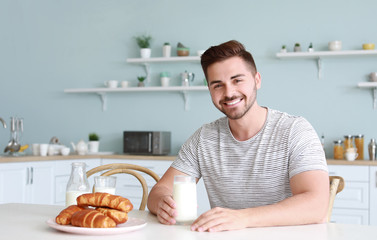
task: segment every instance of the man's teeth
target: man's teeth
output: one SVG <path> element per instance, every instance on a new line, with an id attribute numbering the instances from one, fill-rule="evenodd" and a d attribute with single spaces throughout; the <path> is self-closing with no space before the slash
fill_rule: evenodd
<path id="1" fill-rule="evenodd" d="M 242 100 L 240 99 L 236 99 L 236 100 L 232 102 L 226 103 L 228 105 L 232 105 L 236 104 Z"/>

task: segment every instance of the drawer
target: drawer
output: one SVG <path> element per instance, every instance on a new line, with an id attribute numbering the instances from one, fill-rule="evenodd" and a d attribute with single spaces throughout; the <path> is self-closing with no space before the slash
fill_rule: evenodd
<path id="1" fill-rule="evenodd" d="M 334 203 L 334 208 L 343 208 L 364 209 L 368 209 L 369 207 L 369 183 L 357 182 L 348 182 L 346 181 L 344 190 L 343 191 L 337 194 Z"/>
<path id="2" fill-rule="evenodd" d="M 346 183 L 352 181 L 369 182 L 369 168 L 368 166 L 364 166 L 340 165 L 328 165 L 329 173 L 330 176 L 340 176 L 344 178 L 346 185 L 348 184 Z"/>
<path id="3" fill-rule="evenodd" d="M 366 210 L 345 209 L 333 209 L 331 218 L 330 222 L 336 223 L 349 224 L 368 225 L 369 223 L 369 212 Z"/>

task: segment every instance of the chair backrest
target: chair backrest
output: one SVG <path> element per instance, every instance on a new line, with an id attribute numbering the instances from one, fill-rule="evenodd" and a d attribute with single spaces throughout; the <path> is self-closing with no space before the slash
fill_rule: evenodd
<path id="1" fill-rule="evenodd" d="M 132 175 L 138 179 L 142 186 L 143 191 L 142 200 L 139 209 L 144 211 L 147 203 L 148 193 L 148 187 L 146 182 L 144 178 L 139 172 L 141 172 L 145 173 L 149 175 L 157 182 L 161 179 L 160 178 L 156 173 L 149 169 L 141 166 L 131 164 L 121 163 L 117 163 L 115 164 L 108 164 L 99 166 L 87 171 L 86 175 L 89 177 L 95 173 L 104 171 L 106 171 L 101 174 L 101 176 L 108 176 L 121 173 L 128 174 Z"/>
<path id="2" fill-rule="evenodd" d="M 330 191 L 329 202 L 328 210 L 327 215 L 327 222 L 330 222 L 332 211 L 333 206 L 336 195 L 336 194 L 340 192 L 344 189 L 345 183 L 343 178 L 339 176 L 329 176 Z"/>

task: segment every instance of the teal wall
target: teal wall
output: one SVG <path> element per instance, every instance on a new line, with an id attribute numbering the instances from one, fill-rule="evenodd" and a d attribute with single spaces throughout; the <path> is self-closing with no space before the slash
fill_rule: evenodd
<path id="1" fill-rule="evenodd" d="M 179 150 L 179 146 L 201 125 L 222 116 L 213 105 L 207 92 L 190 93 L 190 111 L 184 111 L 183 97 L 177 93 L 123 93 L 108 95 L 107 112 L 102 112 L 99 96 L 92 94 L 67 94 L 62 91 L 68 88 L 86 88 L 101 87 L 104 81 L 109 79 L 128 80 L 136 86 L 136 76 L 144 74 L 143 67 L 126 63 L 126 59 L 139 57 L 139 50 L 133 37 L 145 33 L 153 35 L 152 49 L 154 57 L 161 56 L 161 47 L 164 42 L 169 42 L 175 47 L 178 41 L 190 47 L 193 55 L 198 50 L 232 39 L 240 40 L 253 54 L 262 77 L 262 88 L 258 93 L 258 104 L 306 117 L 320 135 L 325 133 L 327 157 L 332 157 L 332 141 L 341 138 L 346 134 L 365 134 L 366 142 L 377 137 L 377 110 L 372 110 L 372 91 L 358 88 L 356 83 L 369 80 L 366 75 L 377 70 L 377 57 L 332 58 L 323 60 L 323 79 L 317 80 L 317 63 L 312 60 L 279 60 L 274 56 L 285 43 L 291 51 L 295 42 L 300 42 L 305 50 L 311 41 L 316 50 L 326 50 L 328 41 L 342 40 L 344 50 L 361 49 L 362 43 L 369 42 L 377 43 L 376 18 L 377 0 L 352 1 L 348 0 L 314 1 L 290 0 L 243 1 L 195 0 L 188 1 L 172 0 L 64 0 L 0 0 L 0 116 L 8 121 L 12 115 L 25 118 L 25 131 L 22 144 L 47 142 L 55 135 L 65 144 L 87 138 L 89 132 L 97 132 L 101 137 L 100 151 L 122 151 L 122 131 L 127 130 L 166 130 L 172 132 L 173 154 Z M 179 85 L 179 73 L 188 70 L 197 74 L 195 85 L 203 84 L 203 75 L 198 63 L 160 63 L 151 66 L 153 73 L 150 85 L 158 85 L 158 75 L 160 71 L 170 71 L 175 85 Z M 0 150 L 9 142 L 9 129 L 0 129 Z"/>

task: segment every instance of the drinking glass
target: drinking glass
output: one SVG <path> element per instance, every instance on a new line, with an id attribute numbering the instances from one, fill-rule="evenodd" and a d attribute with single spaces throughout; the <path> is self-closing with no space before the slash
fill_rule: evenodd
<path id="1" fill-rule="evenodd" d="M 197 199 L 196 182 L 195 177 L 189 176 L 177 175 L 174 177 L 173 194 L 173 198 L 176 204 L 177 216 L 175 217 L 176 223 L 182 225 L 189 224 L 194 221 L 197 217 Z"/>
<path id="2" fill-rule="evenodd" d="M 116 177 L 114 176 L 95 176 L 94 181 L 94 191 L 97 192 L 104 192 L 109 193 L 114 195 L 115 194 L 116 184 Z"/>

